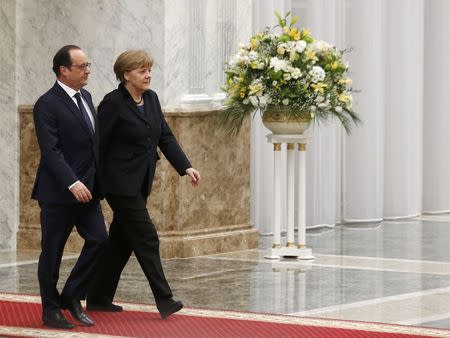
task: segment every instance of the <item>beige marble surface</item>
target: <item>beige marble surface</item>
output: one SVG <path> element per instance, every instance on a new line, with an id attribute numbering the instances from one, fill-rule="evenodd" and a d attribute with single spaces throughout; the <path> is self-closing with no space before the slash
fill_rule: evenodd
<path id="1" fill-rule="evenodd" d="M 18 117 L 16 113 L 16 96 L 17 80 L 15 74 L 16 64 L 16 43 L 15 32 L 16 26 L 15 5 L 15 1 L 11 0 L 2 0 L 0 3 L 0 63 L 0 114 L 1 118 L 0 129 L 0 175 L 1 179 L 0 200 L 0 249 L 12 248 L 15 245 L 18 220 L 18 186 L 19 182 L 18 149 Z"/>
<path id="2" fill-rule="evenodd" d="M 258 233 L 250 222 L 250 147 L 249 140 L 250 124 L 247 120 L 239 137 L 230 136 L 218 124 L 218 110 L 193 110 L 185 111 L 178 109 L 165 112 L 166 118 L 178 140 L 195 168 L 201 172 L 202 180 L 200 187 L 194 189 L 186 176 L 180 177 L 164 157 L 158 162 L 157 171 L 148 204 L 150 215 L 158 230 L 160 236 L 162 257 L 186 257 L 245 249 L 257 247 Z M 39 151 L 35 135 L 32 114 L 32 106 L 19 106 L 21 138 L 20 179 L 20 222 L 17 247 L 23 249 L 38 249 L 40 237 L 39 208 L 36 201 L 30 199 L 35 173 L 39 160 Z M 78 251 L 82 243 L 80 237 L 74 232 L 69 240 L 66 250 Z M 111 219 L 111 211 L 104 200 L 102 204 L 107 224 Z"/>

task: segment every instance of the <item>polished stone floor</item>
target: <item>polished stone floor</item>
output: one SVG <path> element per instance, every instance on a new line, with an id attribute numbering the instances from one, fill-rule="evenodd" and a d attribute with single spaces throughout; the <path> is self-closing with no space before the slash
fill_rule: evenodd
<path id="1" fill-rule="evenodd" d="M 185 259 L 170 259 L 162 262 L 176 298 L 183 300 L 185 306 L 190 307 L 284 314 L 313 317 L 343 319 L 425 326 L 437 328 L 450 328 L 450 215 L 428 215 L 413 219 L 372 224 L 342 225 L 331 228 L 307 230 L 307 242 L 315 257 L 313 261 L 284 260 L 278 261 L 267 260 L 263 257 L 271 245 L 272 237 L 261 237 L 259 249 Z M 0 251 L 0 292 L 10 292 L 24 294 L 39 294 L 36 276 L 38 251 Z M 116 297 L 117 301 L 153 303 L 153 299 L 147 282 L 135 258 L 131 258 L 123 274 Z M 76 258 L 75 254 L 66 254 L 61 267 L 61 282 L 65 279 Z"/>

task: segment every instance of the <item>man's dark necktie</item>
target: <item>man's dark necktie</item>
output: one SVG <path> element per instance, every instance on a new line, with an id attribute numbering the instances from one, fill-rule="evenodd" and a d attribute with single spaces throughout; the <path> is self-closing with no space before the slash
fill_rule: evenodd
<path id="1" fill-rule="evenodd" d="M 75 97 L 80 111 L 92 134 L 94 134 L 94 131 L 92 123 L 82 101 L 81 96 L 79 92 L 78 92 L 74 95 Z"/>

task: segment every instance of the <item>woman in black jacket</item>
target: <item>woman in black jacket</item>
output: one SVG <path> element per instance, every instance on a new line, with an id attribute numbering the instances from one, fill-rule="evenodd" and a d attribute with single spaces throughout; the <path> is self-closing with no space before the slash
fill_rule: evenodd
<path id="1" fill-rule="evenodd" d="M 120 83 L 117 89 L 107 94 L 99 105 L 98 111 L 98 124 L 100 139 L 100 177 L 106 200 L 113 210 L 113 219 L 109 232 L 109 243 L 99 264 L 98 272 L 90 287 L 87 300 L 87 309 L 93 311 L 122 311 L 121 307 L 111 304 L 122 272 L 133 251 L 142 269 L 148 280 L 161 316 L 165 318 L 184 307 L 181 301 L 173 300 L 171 290 L 163 272 L 159 251 L 159 241 L 156 229 L 150 218 L 146 207 L 147 199 L 150 193 L 158 157 L 157 146 L 180 175 L 188 174 L 193 185 L 197 186 L 200 181 L 200 174 L 191 165 L 164 118 L 156 92 L 149 90 L 153 60 L 145 51 L 130 50 L 120 54 L 114 65 L 114 71 Z"/>

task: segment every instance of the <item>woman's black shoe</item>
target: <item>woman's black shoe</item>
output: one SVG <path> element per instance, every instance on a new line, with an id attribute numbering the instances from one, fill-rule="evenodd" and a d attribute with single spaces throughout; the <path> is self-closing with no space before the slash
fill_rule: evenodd
<path id="1" fill-rule="evenodd" d="M 121 306 L 110 303 L 106 304 L 94 303 L 87 302 L 87 306 L 86 307 L 88 311 L 92 311 L 109 312 L 119 312 L 123 311 L 123 308 Z"/>
<path id="2" fill-rule="evenodd" d="M 174 313 L 180 311 L 183 307 L 183 303 L 180 301 L 175 301 L 171 298 L 166 299 L 158 301 L 157 307 L 160 314 L 163 319 L 165 319 Z"/>

